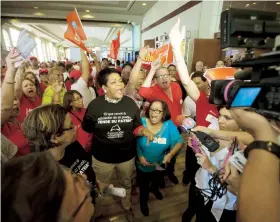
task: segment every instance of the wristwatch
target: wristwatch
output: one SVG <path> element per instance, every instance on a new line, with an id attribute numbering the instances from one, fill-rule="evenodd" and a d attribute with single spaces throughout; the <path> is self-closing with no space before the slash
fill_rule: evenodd
<path id="1" fill-rule="evenodd" d="M 249 152 L 254 149 L 262 149 L 267 151 L 275 155 L 280 159 L 280 146 L 272 142 L 268 141 L 255 141 L 253 142 L 247 146 L 248 147 L 244 150 L 244 154 L 246 158 L 248 158 Z"/>

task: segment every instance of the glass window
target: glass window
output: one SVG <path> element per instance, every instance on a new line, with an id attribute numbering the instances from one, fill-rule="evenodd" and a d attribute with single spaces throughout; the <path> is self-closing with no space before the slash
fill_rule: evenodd
<path id="1" fill-rule="evenodd" d="M 7 51 L 10 51 L 11 47 L 11 43 L 10 40 L 8 33 L 5 29 L 2 29 L 2 31 L 3 35 L 6 48 Z"/>
<path id="2" fill-rule="evenodd" d="M 40 58 L 38 58 L 40 62 L 43 61 L 44 61 L 43 50 L 42 49 L 41 40 L 39 38 L 35 38 L 36 44 L 38 45 L 36 45 L 38 56 Z"/>
<path id="3" fill-rule="evenodd" d="M 45 44 L 43 41 L 42 44 L 41 43 L 43 52 L 44 61 L 47 61 L 47 54 Z"/>
<path id="4" fill-rule="evenodd" d="M 11 28 L 10 27 L 10 32 L 12 43 L 13 46 L 16 47 L 19 35 L 20 32 L 18 30 Z"/>

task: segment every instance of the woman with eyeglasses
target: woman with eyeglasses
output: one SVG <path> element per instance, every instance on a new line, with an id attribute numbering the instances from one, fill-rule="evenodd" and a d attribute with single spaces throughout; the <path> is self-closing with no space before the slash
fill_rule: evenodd
<path id="1" fill-rule="evenodd" d="M 157 171 L 157 169 L 160 165 L 169 163 L 174 156 L 178 153 L 181 148 L 183 144 L 183 140 L 177 128 L 174 124 L 170 119 L 170 113 L 167 105 L 164 101 L 158 100 L 154 100 L 150 105 L 150 106 L 146 113 L 146 117 L 142 117 L 142 122 L 145 128 L 154 133 L 155 137 L 154 141 L 148 142 L 145 137 L 141 137 L 137 139 L 137 152 L 139 161 L 137 163 L 137 173 L 138 183 L 140 190 L 140 205 L 141 211 L 144 216 L 149 216 L 149 209 L 147 204 L 149 192 L 153 193 L 157 199 L 161 200 L 163 197 L 159 189 L 160 174 Z"/>
<path id="2" fill-rule="evenodd" d="M 64 221 L 79 222 L 89 222 L 94 212 L 94 200 L 90 194 L 92 189 L 85 175 L 73 173 L 68 169 L 63 167 L 57 163 L 53 157 L 49 152 L 43 152 L 39 153 L 34 153 L 23 157 L 19 157 L 11 160 L 1 166 L 1 178 L 2 184 L 1 191 L 2 211 L 1 215 L 2 221 L 19 222 L 39 221 L 42 222 L 60 222 Z"/>
<path id="3" fill-rule="evenodd" d="M 33 110 L 26 118 L 23 123 L 22 128 L 23 133 L 30 143 L 31 152 L 42 151 L 48 150 L 59 163 L 69 168 L 73 173 L 86 174 L 89 182 L 95 185 L 95 174 L 91 165 L 92 163 L 91 155 L 86 152 L 82 146 L 76 139 L 76 128 L 72 121 L 71 117 L 67 110 L 60 105 L 56 104 L 57 105 L 48 105 L 39 107 Z"/>
<path id="4" fill-rule="evenodd" d="M 82 95 L 77 91 L 75 90 L 70 90 L 65 93 L 64 98 L 63 106 L 65 107 L 69 114 L 72 120 L 72 121 L 76 127 L 77 137 L 77 141 L 88 151 L 90 150 L 91 146 L 92 135 L 84 131 L 81 126 L 81 123 L 84 117 L 86 110 L 84 107 Z"/>
<path id="5" fill-rule="evenodd" d="M 131 206 L 131 184 L 134 166 L 135 166 L 136 146 L 135 136 L 144 136 L 148 137 L 148 140 L 153 140 L 153 134 L 147 129 L 142 126 L 140 116 L 140 110 L 132 99 L 124 95 L 124 83 L 118 70 L 109 68 L 105 68 L 98 74 L 98 82 L 104 91 L 106 95 L 98 97 L 91 102 L 88 107 L 84 118 L 82 124 L 83 129 L 87 132 L 93 134 L 92 144 L 93 166 L 97 179 L 104 183 L 109 184 L 113 173 L 116 169 L 118 182 L 122 188 L 126 189 L 126 197 L 122 199 L 122 203 L 128 221 L 134 221 Z M 96 217 L 101 215 L 102 200 L 99 204 L 100 209 L 96 210 Z"/>

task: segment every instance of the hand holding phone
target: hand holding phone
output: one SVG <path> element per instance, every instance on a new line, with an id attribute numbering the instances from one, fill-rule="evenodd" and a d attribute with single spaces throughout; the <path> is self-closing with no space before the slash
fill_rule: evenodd
<path id="1" fill-rule="evenodd" d="M 190 141 L 190 145 L 192 148 L 194 153 L 201 153 L 200 147 L 198 146 L 200 146 L 199 141 L 195 135 L 196 134 L 190 133 L 190 139 L 189 137 Z"/>

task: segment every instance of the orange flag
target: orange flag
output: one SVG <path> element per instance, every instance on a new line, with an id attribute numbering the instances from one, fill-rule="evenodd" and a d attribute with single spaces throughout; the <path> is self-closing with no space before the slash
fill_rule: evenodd
<path id="1" fill-rule="evenodd" d="M 66 18 L 68 25 L 67 30 L 64 35 L 64 38 L 69 40 L 70 41 L 74 44 L 86 51 L 88 51 L 83 41 L 83 40 L 87 40 L 86 34 L 85 33 L 80 19 L 76 9 L 74 11 L 68 14 Z"/>
<path id="2" fill-rule="evenodd" d="M 120 29 L 117 33 L 117 35 L 115 39 L 113 39 L 110 47 L 110 52 L 109 57 L 111 57 L 111 58 L 116 60 L 117 59 L 120 46 Z"/>
<path id="3" fill-rule="evenodd" d="M 160 64 L 163 65 L 167 65 L 173 63 L 173 54 L 171 44 L 169 43 L 170 44 L 166 44 L 161 47 L 150 52 L 145 59 L 145 63 L 151 64 L 149 63 L 151 63 L 159 58 L 160 60 Z"/>

